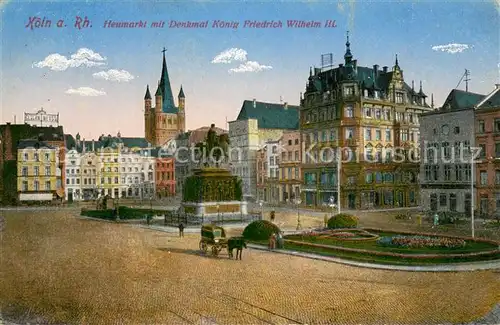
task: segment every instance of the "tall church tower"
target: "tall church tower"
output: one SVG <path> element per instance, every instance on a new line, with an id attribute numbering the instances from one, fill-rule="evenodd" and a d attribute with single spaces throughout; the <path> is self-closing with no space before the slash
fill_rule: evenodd
<path id="1" fill-rule="evenodd" d="M 166 50 L 163 48 L 163 58 L 161 75 L 155 95 L 155 107 L 152 107 L 152 98 L 148 84 L 144 98 L 144 114 L 145 136 L 146 140 L 155 146 L 160 146 L 175 138 L 180 133 L 185 131 L 185 96 L 181 85 L 178 97 L 178 106 L 175 105 L 171 87 L 169 77 L 165 54 Z"/>

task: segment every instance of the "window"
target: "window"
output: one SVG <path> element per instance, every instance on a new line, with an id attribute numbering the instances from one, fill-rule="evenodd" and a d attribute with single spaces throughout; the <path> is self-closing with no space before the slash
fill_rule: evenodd
<path id="1" fill-rule="evenodd" d="M 27 161 L 28 161 L 29 157 L 28 153 L 24 153 L 24 160 Z"/>
<path id="2" fill-rule="evenodd" d="M 346 117 L 351 118 L 355 117 L 354 116 L 354 110 L 353 106 L 349 105 L 345 107 L 345 111 Z"/>
<path id="3" fill-rule="evenodd" d="M 450 201 L 449 204 L 450 205 L 449 207 L 450 211 L 457 211 L 457 203 L 456 194 L 452 193 L 450 193 L 449 200 Z"/>
<path id="4" fill-rule="evenodd" d="M 401 103 L 399 104 L 403 103 L 403 97 L 404 99 L 403 93 L 399 92 L 397 92 L 396 95 L 396 103 Z"/>
<path id="5" fill-rule="evenodd" d="M 297 145 L 299 144 L 299 139 L 295 139 L 295 143 L 294 141 L 295 145 Z"/>
<path id="6" fill-rule="evenodd" d="M 272 146 L 272 153 L 276 153 L 277 151 L 277 146 Z"/>
<path id="7" fill-rule="evenodd" d="M 487 172 L 485 171 L 480 171 L 480 185 L 487 185 L 488 181 L 487 183 Z"/>
<path id="8" fill-rule="evenodd" d="M 295 161 L 299 161 L 299 151 L 297 151 L 299 150 L 295 151 L 294 155 L 295 157 Z"/>
<path id="9" fill-rule="evenodd" d="M 114 178 L 114 183 L 117 184 L 119 183 L 119 178 L 117 177 Z"/>
<path id="10" fill-rule="evenodd" d="M 45 184 L 45 190 L 50 191 L 51 189 L 51 183 L 50 181 L 46 181 Z"/>
<path id="11" fill-rule="evenodd" d="M 354 129 L 352 128 L 346 128 L 345 131 L 345 138 L 348 139 L 353 139 L 354 135 Z"/>
<path id="12" fill-rule="evenodd" d="M 500 184 L 500 170 L 495 170 L 495 184 L 498 185 Z"/>
<path id="13" fill-rule="evenodd" d="M 443 142 L 442 145 L 442 151 L 445 158 L 450 158 L 451 154 L 451 150 L 450 145 L 448 142 Z"/>
<path id="14" fill-rule="evenodd" d="M 500 143 L 496 142 L 498 143 L 495 143 L 495 156 L 496 158 L 500 158 Z"/>
<path id="15" fill-rule="evenodd" d="M 463 171 L 463 167 L 460 165 L 456 165 L 455 168 L 455 180 L 458 181 L 463 181 L 463 174 L 462 176 Z"/>
<path id="16" fill-rule="evenodd" d="M 39 191 L 39 181 L 34 181 L 34 189 L 35 191 Z"/>
<path id="17" fill-rule="evenodd" d="M 484 144 L 480 144 L 479 146 L 480 150 L 479 157 L 481 158 L 485 158 L 486 156 L 486 145 Z"/>
<path id="18" fill-rule="evenodd" d="M 327 133 L 328 132 L 324 131 L 322 133 L 322 141 L 325 142 L 327 141 L 328 135 L 327 137 Z"/>
<path id="19" fill-rule="evenodd" d="M 45 153 L 45 161 L 49 161 L 50 159 L 50 154 L 49 153 Z"/>
<path id="20" fill-rule="evenodd" d="M 288 160 L 288 161 L 292 161 L 292 153 L 290 150 L 288 153 L 288 158 L 287 156 Z M 283 158 L 282 160 L 284 161 L 286 159 Z"/>
<path id="21" fill-rule="evenodd" d="M 432 168 L 432 180 L 437 181 L 439 180 L 439 165 L 433 165 Z"/>
<path id="22" fill-rule="evenodd" d="M 300 178 L 299 173 L 299 168 L 297 167 L 295 167 L 295 179 L 299 179 Z"/>
<path id="23" fill-rule="evenodd" d="M 292 145 L 292 140 L 290 140 L 292 139 L 288 140 L 288 145 Z"/>
<path id="24" fill-rule="evenodd" d="M 372 108 L 368 107 L 365 107 L 364 109 L 364 113 L 365 117 L 370 118 L 372 117 Z"/>
<path id="25" fill-rule="evenodd" d="M 308 185 L 315 185 L 316 183 L 316 173 L 305 173 L 304 176 L 305 180 L 305 184 Z"/>
<path id="26" fill-rule="evenodd" d="M 285 161 L 286 159 L 286 152 L 282 152 L 282 161 Z"/>
<path id="27" fill-rule="evenodd" d="M 354 86 L 347 86 L 345 87 L 344 88 L 344 95 L 346 96 L 350 96 L 354 95 Z"/>
<path id="28" fill-rule="evenodd" d="M 391 131 L 390 129 L 386 129 L 385 132 L 385 137 L 386 141 L 391 141 Z"/>
<path id="29" fill-rule="evenodd" d="M 70 179 L 68 178 L 66 178 L 66 184 L 69 185 L 70 183 Z"/>
<path id="30" fill-rule="evenodd" d="M 380 141 L 381 139 L 381 131 L 380 129 L 376 129 L 375 132 L 375 140 Z"/>
<path id="31" fill-rule="evenodd" d="M 480 120 L 479 122 L 478 120 L 478 133 L 484 133 L 485 131 L 485 124 L 484 120 Z"/>
<path id="32" fill-rule="evenodd" d="M 383 174 L 381 172 L 377 172 L 375 175 L 376 184 L 377 183 L 382 183 L 383 181 Z"/>
<path id="33" fill-rule="evenodd" d="M 465 181 L 470 181 L 471 179 L 471 168 L 470 164 L 466 164 L 468 165 L 465 165 L 464 172 L 464 177 Z"/>
<path id="34" fill-rule="evenodd" d="M 336 137 L 336 135 L 335 137 L 336 134 L 335 130 L 331 130 L 330 133 L 330 141 L 334 141 Z"/>
<path id="35" fill-rule="evenodd" d="M 439 197 L 439 204 L 442 208 L 443 207 L 447 206 L 447 195 L 445 193 L 441 193 Z"/>
<path id="36" fill-rule="evenodd" d="M 40 167 L 36 166 L 34 168 L 34 174 L 35 176 L 39 176 L 39 168 Z"/>
<path id="37" fill-rule="evenodd" d="M 22 167 L 22 176 L 28 176 L 28 168 L 26 167 Z"/>
<path id="38" fill-rule="evenodd" d="M 401 133 L 401 140 L 404 141 L 408 141 L 408 139 L 409 131 L 407 130 L 402 130 Z"/>
<path id="39" fill-rule="evenodd" d="M 495 119 L 494 122 L 494 132 L 500 132 L 500 119 Z"/>
<path id="40" fill-rule="evenodd" d="M 367 184 L 371 184 L 373 181 L 373 173 L 368 172 L 368 173 L 365 174 L 365 181 Z"/>
<path id="41" fill-rule="evenodd" d="M 381 109 L 375 109 L 375 118 L 377 119 L 381 119 Z"/>
<path id="42" fill-rule="evenodd" d="M 22 184 L 22 190 L 24 191 L 28 191 L 28 181 L 23 181 Z"/>
<path id="43" fill-rule="evenodd" d="M 445 165 L 444 168 L 444 180 L 446 181 L 450 181 L 451 179 L 451 166 L 449 165 Z"/>
<path id="44" fill-rule="evenodd" d="M 39 154 L 38 153 L 34 153 L 34 159 L 35 161 L 39 161 Z"/>
<path id="45" fill-rule="evenodd" d="M 459 134 L 460 133 L 460 129 L 458 126 L 454 128 L 454 132 L 455 134 Z"/>
<path id="46" fill-rule="evenodd" d="M 371 128 L 365 128 L 365 140 L 370 141 L 371 139 Z"/>

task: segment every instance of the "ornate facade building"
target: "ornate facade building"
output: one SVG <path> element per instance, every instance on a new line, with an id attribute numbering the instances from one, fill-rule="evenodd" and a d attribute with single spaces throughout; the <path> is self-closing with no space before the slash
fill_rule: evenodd
<path id="1" fill-rule="evenodd" d="M 145 139 L 155 147 L 161 146 L 170 140 L 175 138 L 178 134 L 185 131 L 185 96 L 181 85 L 178 97 L 178 106 L 175 105 L 169 78 L 164 49 L 163 54 L 163 63 L 161 75 L 155 95 L 155 107 L 152 106 L 152 97 L 149 88 L 148 84 L 144 100 Z"/>
<path id="2" fill-rule="evenodd" d="M 341 189 L 340 198 L 341 207 L 350 209 L 405 206 L 416 206 L 418 202 L 418 176 L 419 164 L 410 162 L 399 156 L 412 156 L 412 149 L 418 149 L 419 141 L 419 114 L 431 110 L 421 86 L 419 92 L 405 82 L 397 57 L 391 71 L 387 66 L 380 69 L 378 65 L 371 67 L 361 67 L 351 53 L 349 38 L 347 38 L 344 62 L 337 67 L 324 69 L 311 68 L 304 96 L 301 100 L 300 125 L 302 135 L 303 151 L 302 176 L 303 174 L 302 201 L 307 205 L 317 206 L 329 203 L 332 197 L 337 202 L 337 159 L 335 153 L 338 148 L 342 148 L 342 160 L 340 176 Z M 399 163 L 393 159 L 399 158 Z"/>

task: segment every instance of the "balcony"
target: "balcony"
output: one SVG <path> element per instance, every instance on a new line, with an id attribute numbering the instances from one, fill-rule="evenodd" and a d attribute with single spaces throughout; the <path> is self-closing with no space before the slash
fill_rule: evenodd
<path id="1" fill-rule="evenodd" d="M 304 190 L 316 190 L 317 186 L 316 184 L 302 184 L 301 188 Z"/>

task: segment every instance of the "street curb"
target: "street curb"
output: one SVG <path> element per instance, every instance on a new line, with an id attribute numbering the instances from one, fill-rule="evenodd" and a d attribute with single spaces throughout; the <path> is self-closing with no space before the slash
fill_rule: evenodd
<path id="1" fill-rule="evenodd" d="M 294 256 L 330 262 L 352 266 L 374 269 L 397 271 L 416 272 L 468 272 L 475 271 L 500 269 L 500 260 L 496 260 L 489 262 L 472 262 L 460 264 L 443 264 L 431 266 L 410 266 L 388 265 L 359 262 L 334 257 L 324 256 L 315 254 L 277 249 L 270 251 L 266 246 L 253 244 L 248 244 L 247 246 L 253 249 Z"/>

